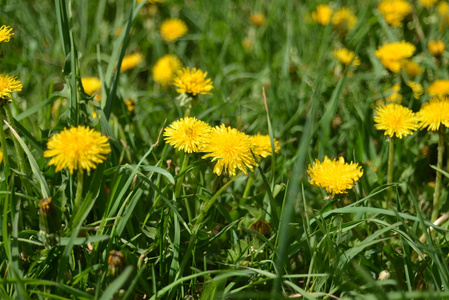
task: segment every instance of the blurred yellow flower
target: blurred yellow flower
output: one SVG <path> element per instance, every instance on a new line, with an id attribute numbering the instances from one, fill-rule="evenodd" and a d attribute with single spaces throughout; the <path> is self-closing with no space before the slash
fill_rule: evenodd
<path id="1" fill-rule="evenodd" d="M 415 62 L 411 60 L 406 60 L 406 61 L 403 66 L 404 71 L 409 78 L 414 78 L 424 72 L 424 70 L 420 65 Z"/>
<path id="2" fill-rule="evenodd" d="M 127 108 L 129 113 L 133 113 L 135 109 L 136 105 L 135 100 L 133 98 L 129 98 L 124 100 L 125 105 Z"/>
<path id="3" fill-rule="evenodd" d="M 68 168 L 71 174 L 73 174 L 73 170 L 81 170 L 79 171 L 95 169 L 97 164 L 101 163 L 106 159 L 105 155 L 109 154 L 111 150 L 108 142 L 108 138 L 104 136 L 99 132 L 86 126 L 79 126 L 68 129 L 65 129 L 61 132 L 53 135 L 49 140 L 47 144 L 48 149 L 44 153 L 44 157 L 52 157 L 48 164 L 56 166 L 56 172 L 60 171 L 64 168 Z"/>
<path id="4" fill-rule="evenodd" d="M 314 21 L 315 22 L 322 25 L 328 25 L 331 20 L 332 13 L 332 9 L 330 6 L 322 4 L 321 4 L 316 7 L 316 11 L 312 12 L 312 18 Z"/>
<path id="5" fill-rule="evenodd" d="M 348 7 L 342 7 L 335 12 L 332 18 L 332 22 L 334 27 L 338 29 L 340 32 L 344 34 L 354 28 L 357 23 L 358 19 L 357 18 Z"/>
<path id="6" fill-rule="evenodd" d="M 122 72 L 135 68 L 137 65 L 143 61 L 143 57 L 141 53 L 132 53 L 134 54 L 127 55 L 123 58 L 120 70 Z"/>
<path id="7" fill-rule="evenodd" d="M 179 38 L 183 36 L 187 33 L 188 29 L 186 24 L 185 23 L 185 22 L 180 19 L 176 18 L 171 18 L 173 19 L 168 19 L 164 21 L 160 27 L 160 33 L 164 41 L 170 42 Z"/>
<path id="8" fill-rule="evenodd" d="M 206 80 L 207 72 L 203 73 L 200 69 L 185 67 L 177 72 L 177 74 L 174 79 L 173 85 L 178 87 L 177 92 L 180 93 L 186 93 L 195 96 L 198 94 L 213 94 L 208 91 L 213 90 L 213 84 L 210 78 Z"/>
<path id="9" fill-rule="evenodd" d="M 426 127 L 428 131 L 435 131 L 439 130 L 440 126 L 443 125 L 449 128 L 449 98 L 445 97 L 436 97 L 431 99 L 422 106 L 420 110 L 417 114 L 420 124 L 420 128 L 422 129 Z"/>
<path id="10" fill-rule="evenodd" d="M 164 134 L 166 142 L 174 147 L 175 149 L 184 151 L 188 153 L 197 152 L 203 152 L 205 145 L 209 142 L 209 138 L 212 128 L 206 123 L 193 117 L 186 117 L 174 122 L 168 127 L 165 129 Z"/>
<path id="11" fill-rule="evenodd" d="M 328 193 L 332 194 L 332 198 L 337 194 L 343 194 L 353 187 L 354 184 L 360 179 L 363 174 L 362 168 L 356 163 L 351 162 L 350 164 L 346 163 L 343 157 L 331 160 L 326 155 L 322 163 L 317 158 L 311 167 L 310 163 L 307 172 L 310 177 L 309 183 L 315 186 L 325 188 Z"/>
<path id="12" fill-rule="evenodd" d="M 175 74 L 182 66 L 181 62 L 175 55 L 167 54 L 157 60 L 152 70 L 153 74 L 153 80 L 158 83 L 162 85 L 168 85 L 172 83 L 173 78 Z"/>
<path id="13" fill-rule="evenodd" d="M 381 13 L 387 23 L 393 26 L 398 27 L 402 27 L 402 20 L 408 15 L 412 12 L 412 7 L 407 1 L 403 0 L 382 0 L 377 8 Z"/>
<path id="14" fill-rule="evenodd" d="M 355 66 L 359 66 L 360 64 L 360 59 L 354 52 L 349 50 L 345 48 L 340 48 L 342 49 L 337 49 L 333 50 L 333 54 L 339 61 L 347 66 L 352 62 L 352 65 Z"/>
<path id="15" fill-rule="evenodd" d="M 5 42 L 9 42 L 11 37 L 15 34 L 12 32 L 12 28 L 8 26 L 4 25 L 3 24 L 0 28 L 0 43 Z"/>
<path id="16" fill-rule="evenodd" d="M 11 93 L 14 92 L 21 91 L 23 86 L 22 87 L 22 83 L 18 80 L 16 76 L 11 76 L 0 74 L 0 99 L 6 99 L 11 98 Z"/>
<path id="17" fill-rule="evenodd" d="M 418 119 L 415 114 L 408 108 L 398 104 L 391 103 L 376 108 L 375 113 L 374 120 L 376 129 L 381 130 L 385 130 L 385 135 L 392 137 L 396 135 L 400 140 L 403 137 L 411 134 L 418 129 Z"/>
<path id="18" fill-rule="evenodd" d="M 422 95 L 424 90 L 422 85 L 419 83 L 413 81 L 409 81 L 405 84 L 411 88 L 415 99 L 419 99 L 421 95 Z"/>
<path id="19" fill-rule="evenodd" d="M 427 7 L 428 7 L 432 6 L 438 2 L 438 0 L 419 0 L 419 2 L 420 2 L 422 6 Z"/>
<path id="20" fill-rule="evenodd" d="M 252 151 L 259 161 L 260 159 L 261 158 L 265 158 L 270 155 L 272 155 L 272 151 L 271 140 L 269 135 L 262 135 L 259 133 L 256 135 L 251 135 L 250 137 L 250 141 L 252 145 Z M 274 148 L 275 153 L 279 153 L 280 147 L 279 142 L 275 139 L 274 140 Z"/>
<path id="21" fill-rule="evenodd" d="M 440 56 L 444 51 L 446 47 L 444 43 L 439 39 L 437 40 L 432 40 L 428 42 L 428 50 L 435 56 Z"/>
<path id="22" fill-rule="evenodd" d="M 260 27 L 265 24 L 266 20 L 266 17 L 261 13 L 255 13 L 250 15 L 250 22 L 255 25 L 255 26 Z"/>
<path id="23" fill-rule="evenodd" d="M 3 158 L 3 153 L 4 152 L 0 151 L 0 164 L 2 162 Z"/>
<path id="24" fill-rule="evenodd" d="M 437 7 L 439 15 L 439 17 L 447 24 L 445 25 L 449 25 L 449 3 L 445 1 L 441 1 L 438 5 Z"/>
<path id="25" fill-rule="evenodd" d="M 401 88 L 400 84 L 394 84 L 392 88 L 387 91 L 387 92 L 389 95 L 385 98 L 385 102 L 388 103 L 394 102 L 396 103 L 400 103 L 402 99 L 402 94 L 400 94 L 400 90 Z"/>
<path id="26" fill-rule="evenodd" d="M 447 79 L 440 79 L 432 82 L 429 86 L 427 90 L 427 93 L 431 96 L 435 96 L 439 97 L 449 95 L 449 80 Z"/>
<path id="27" fill-rule="evenodd" d="M 82 77 L 81 80 L 82 85 L 85 92 L 87 94 L 92 96 L 96 92 L 101 90 L 102 84 L 99 78 L 95 77 Z"/>
<path id="28" fill-rule="evenodd" d="M 405 41 L 395 42 L 387 44 L 382 46 L 377 50 L 375 52 L 375 56 L 379 58 L 383 66 L 393 72 L 398 73 L 403 65 L 406 63 L 406 59 L 412 56 L 415 50 L 415 46 Z"/>
<path id="29" fill-rule="evenodd" d="M 252 172 L 257 165 L 251 152 L 251 141 L 249 136 L 242 132 L 241 132 L 234 128 L 226 127 L 223 123 L 221 126 L 217 126 L 213 128 L 209 138 L 209 142 L 205 146 L 204 152 L 209 152 L 202 157 L 205 158 L 212 157 L 212 162 L 216 161 L 216 162 L 213 172 L 219 176 L 224 172 L 226 172 L 231 176 L 236 176 L 236 169 L 240 170 L 246 175 L 249 168 Z"/>

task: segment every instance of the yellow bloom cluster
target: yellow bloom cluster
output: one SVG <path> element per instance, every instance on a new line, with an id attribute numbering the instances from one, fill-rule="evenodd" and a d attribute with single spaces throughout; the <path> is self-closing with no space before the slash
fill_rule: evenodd
<path id="1" fill-rule="evenodd" d="M 160 28 L 160 32 L 162 39 L 168 42 L 170 42 L 175 40 L 183 36 L 187 33 L 188 29 L 186 24 L 185 23 L 185 22 L 180 19 L 176 18 L 166 20 L 161 24 Z"/>
<path id="2" fill-rule="evenodd" d="M 101 90 L 102 84 L 99 78 L 95 77 L 84 77 L 80 79 L 84 90 L 87 94 L 92 96 L 92 95 L 100 90 Z"/>
<path id="3" fill-rule="evenodd" d="M 447 79 L 440 79 L 432 82 L 429 86 L 427 90 L 427 92 L 430 96 L 434 96 L 439 97 L 449 95 L 449 80 Z"/>
<path id="4" fill-rule="evenodd" d="M 263 26 L 265 24 L 266 18 L 264 14 L 260 13 L 255 13 L 250 15 L 250 22 L 256 26 L 259 27 Z"/>
<path id="5" fill-rule="evenodd" d="M 393 26 L 398 27 L 402 27 L 402 20 L 408 15 L 412 12 L 412 7 L 407 1 L 403 0 L 382 0 L 377 8 L 380 12 L 384 18 L 387 23 Z"/>
<path id="6" fill-rule="evenodd" d="M 428 42 L 428 48 L 431 53 L 435 56 L 440 56 L 444 51 L 446 47 L 444 43 L 440 40 L 439 39 L 437 40 L 432 40 Z"/>
<path id="7" fill-rule="evenodd" d="M 349 50 L 345 48 L 340 48 L 342 49 L 337 49 L 333 50 L 333 54 L 339 61 L 347 66 L 352 62 L 352 65 L 355 66 L 359 66 L 360 64 L 360 59 L 354 52 Z"/>
<path id="8" fill-rule="evenodd" d="M 333 26 L 340 31 L 341 34 L 344 34 L 354 28 L 357 23 L 358 19 L 354 13 L 347 7 L 343 7 L 339 9 L 333 14 L 332 21 Z"/>
<path id="9" fill-rule="evenodd" d="M 398 73 L 403 65 L 407 62 L 407 58 L 410 58 L 413 54 L 415 50 L 415 46 L 405 41 L 395 42 L 387 44 L 382 46 L 377 50 L 375 52 L 375 56 L 379 58 L 383 66 L 393 72 Z"/>
<path id="10" fill-rule="evenodd" d="M 207 153 L 201 158 L 211 158 L 212 162 L 216 162 L 214 167 L 213 172 L 219 175 L 225 172 L 231 176 L 235 176 L 237 168 L 247 175 L 247 169 L 252 171 L 257 165 L 254 155 L 258 159 L 267 157 L 272 154 L 271 137 L 258 134 L 253 136 L 248 135 L 233 128 L 224 125 L 211 127 L 206 123 L 193 117 L 186 117 L 172 123 L 164 132 L 165 140 L 176 149 L 184 151 L 188 153 L 199 152 Z M 276 154 L 280 149 L 278 141 L 273 139 Z"/>
<path id="11" fill-rule="evenodd" d="M 346 163 L 343 157 L 331 160 L 326 156 L 321 163 L 317 158 L 312 166 L 309 164 L 307 173 L 310 177 L 309 183 L 315 186 L 325 188 L 328 193 L 332 194 L 332 198 L 337 194 L 342 194 L 347 193 L 347 190 L 352 189 L 353 185 L 360 179 L 363 174 L 362 168 L 356 163 L 351 162 L 350 164 Z"/>
<path id="12" fill-rule="evenodd" d="M 421 129 L 426 127 L 430 131 L 435 131 L 439 130 L 441 125 L 444 125 L 445 127 L 449 127 L 449 97 L 436 97 L 431 99 L 422 106 L 420 110 L 417 114 L 420 124 Z"/>

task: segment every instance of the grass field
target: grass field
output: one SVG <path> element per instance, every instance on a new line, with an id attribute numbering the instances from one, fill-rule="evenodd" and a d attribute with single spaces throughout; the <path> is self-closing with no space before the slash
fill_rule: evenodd
<path id="1" fill-rule="evenodd" d="M 448 155 L 449 99 L 448 42 L 449 2 L 427 0 L 255 1 L 229 0 L 165 1 L 91 0 L 3 0 L 0 6 L 0 91 L 1 143 L 0 186 L 0 252 L 0 299 L 449 299 Z"/>

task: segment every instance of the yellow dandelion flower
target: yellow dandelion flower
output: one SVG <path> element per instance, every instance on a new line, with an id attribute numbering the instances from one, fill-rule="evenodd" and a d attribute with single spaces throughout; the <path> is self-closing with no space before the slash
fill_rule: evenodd
<path id="1" fill-rule="evenodd" d="M 428 50 L 435 56 L 440 56 L 444 51 L 446 47 L 444 43 L 440 40 L 439 39 L 437 40 L 432 40 L 428 42 Z"/>
<path id="2" fill-rule="evenodd" d="M 203 72 L 199 69 L 186 67 L 178 71 L 174 79 L 173 85 L 178 87 L 177 92 L 182 93 L 192 94 L 194 97 L 198 94 L 213 94 L 208 92 L 214 88 L 211 79 L 206 79 L 207 72 Z"/>
<path id="3" fill-rule="evenodd" d="M 133 98 L 129 98 L 129 99 L 124 100 L 125 105 L 127 108 L 129 113 L 133 113 L 135 109 L 136 105 L 136 103 L 134 99 Z"/>
<path id="4" fill-rule="evenodd" d="M 333 14 L 332 21 L 334 27 L 341 31 L 343 33 L 345 33 L 349 31 L 354 28 L 357 23 L 358 19 L 357 18 L 348 7 L 342 7 Z"/>
<path id="5" fill-rule="evenodd" d="M 420 65 L 415 62 L 411 60 L 407 60 L 404 64 L 403 67 L 404 71 L 409 78 L 414 78 L 424 72 L 424 70 Z"/>
<path id="6" fill-rule="evenodd" d="M 255 14 L 251 14 L 250 18 L 250 22 L 256 26 L 259 27 L 263 26 L 265 24 L 266 18 L 263 13 L 253 13 Z"/>
<path id="7" fill-rule="evenodd" d="M 44 153 L 44 157 L 52 157 L 48 164 L 56 166 L 56 172 L 58 172 L 67 167 L 72 175 L 73 170 L 81 170 L 79 171 L 95 169 L 97 164 L 101 163 L 106 159 L 105 155 L 109 154 L 111 150 L 108 142 L 108 138 L 104 136 L 99 132 L 86 126 L 79 126 L 68 129 L 65 129 L 61 132 L 53 135 L 49 140 L 47 144 L 48 149 Z"/>
<path id="8" fill-rule="evenodd" d="M 413 81 L 409 81 L 405 84 L 411 88 L 415 99 L 419 99 L 421 95 L 422 95 L 424 90 L 422 85 L 419 83 Z"/>
<path id="9" fill-rule="evenodd" d="M 22 83 L 18 80 L 16 76 L 11 76 L 0 74 L 0 99 L 6 99 L 11 98 L 11 93 L 14 92 L 21 91 L 23 86 L 22 87 Z"/>
<path id="10" fill-rule="evenodd" d="M 82 85 L 84 90 L 86 94 L 91 95 L 91 96 L 96 93 L 96 92 L 101 90 L 102 84 L 99 78 L 95 77 L 82 77 L 81 80 Z"/>
<path id="11" fill-rule="evenodd" d="M 355 66 L 359 66 L 360 64 L 360 59 L 354 52 L 349 50 L 345 48 L 341 48 L 343 49 L 337 49 L 333 50 L 333 54 L 339 61 L 347 66 L 352 62 L 352 65 Z"/>
<path id="12" fill-rule="evenodd" d="M 431 96 L 441 97 L 442 96 L 449 95 L 449 80 L 447 79 L 440 79 L 432 82 L 429 86 L 427 90 L 427 93 Z"/>
<path id="13" fill-rule="evenodd" d="M 182 66 L 181 61 L 174 55 L 169 54 L 164 56 L 157 60 L 152 70 L 153 74 L 153 80 L 163 85 L 168 85 L 172 83 L 173 78 L 175 74 Z"/>
<path id="14" fill-rule="evenodd" d="M 252 172 L 254 168 L 257 165 L 251 152 L 251 141 L 249 136 L 242 132 L 241 132 L 234 128 L 226 127 L 223 123 L 221 126 L 217 126 L 213 128 L 210 136 L 209 141 L 205 147 L 204 152 L 209 152 L 202 158 L 212 157 L 212 162 L 216 161 L 216 162 L 213 172 L 220 176 L 223 172 L 227 172 L 231 176 L 236 176 L 236 169 L 241 170 L 246 176 L 248 167 Z"/>
<path id="15" fill-rule="evenodd" d="M 184 151 L 188 153 L 197 152 L 202 152 L 205 146 L 208 142 L 210 133 L 212 129 L 208 124 L 200 120 L 198 120 L 194 117 L 186 117 L 172 123 L 164 132 L 165 140 L 176 149 Z"/>
<path id="16" fill-rule="evenodd" d="M 387 93 L 390 95 L 385 98 L 385 102 L 388 103 L 393 103 L 391 102 L 400 103 L 402 100 L 402 95 L 400 92 L 401 87 L 400 84 L 395 84 L 392 88 L 387 91 Z"/>
<path id="17" fill-rule="evenodd" d="M 0 28 L 0 43 L 5 42 L 9 42 L 11 37 L 15 34 L 12 32 L 12 28 L 8 26 L 4 25 L 3 24 Z"/>
<path id="18" fill-rule="evenodd" d="M 170 42 L 175 40 L 183 36 L 187 33 L 188 29 L 186 24 L 185 23 L 185 22 L 180 19 L 176 18 L 172 18 L 172 19 L 165 20 L 160 27 L 160 33 L 164 41 Z"/>
<path id="19" fill-rule="evenodd" d="M 120 70 L 122 72 L 129 70 L 134 68 L 143 61 L 143 57 L 141 53 L 132 53 L 134 54 L 127 55 L 123 58 Z"/>
<path id="20" fill-rule="evenodd" d="M 343 194 L 347 192 L 347 190 L 352 189 L 353 185 L 360 179 L 363 174 L 362 168 L 356 163 L 351 162 L 350 164 L 346 163 L 343 157 L 331 160 L 326 156 L 321 163 L 317 158 L 312 166 L 309 164 L 307 173 L 310 177 L 309 183 L 315 186 L 325 188 L 328 193 L 332 194 L 332 198 L 337 194 Z"/>
<path id="21" fill-rule="evenodd" d="M 443 125 L 449 128 L 449 98 L 445 97 L 438 98 L 436 97 L 431 99 L 422 106 L 420 110 L 417 114 L 420 124 L 420 129 L 427 127 L 427 131 L 435 131 L 439 130 L 440 126 Z"/>
<path id="22" fill-rule="evenodd" d="M 412 12 L 412 7 L 407 1 L 403 0 L 382 0 L 377 8 L 381 13 L 387 23 L 393 26 L 398 27 L 402 27 L 402 20 L 408 15 Z"/>
<path id="23" fill-rule="evenodd" d="M 423 7 L 429 7 L 433 6 L 437 1 L 438 3 L 438 0 L 419 0 L 419 1 Z"/>
<path id="24" fill-rule="evenodd" d="M 418 119 L 414 113 L 408 108 L 398 104 L 391 103 L 376 108 L 375 113 L 374 120 L 376 129 L 381 130 L 385 130 L 385 135 L 392 137 L 395 135 L 400 139 L 405 136 L 413 134 L 413 131 L 418 129 Z"/>
<path id="25" fill-rule="evenodd" d="M 2 162 L 3 158 L 3 153 L 4 152 L 0 151 L 0 164 Z"/>
<path id="26" fill-rule="evenodd" d="M 332 9 L 330 6 L 322 4 L 321 4 L 316 7 L 316 11 L 312 12 L 312 18 L 314 21 L 315 22 L 322 25 L 326 25 L 330 23 L 332 14 Z"/>
<path id="27" fill-rule="evenodd" d="M 377 50 L 375 52 L 375 56 L 379 58 L 383 66 L 393 72 L 398 73 L 403 65 L 406 63 L 406 59 L 412 56 L 415 50 L 415 46 L 405 41 L 395 42 L 387 44 L 382 46 Z"/>
<path id="28" fill-rule="evenodd" d="M 270 155 L 272 154 L 271 140 L 269 135 L 262 135 L 259 133 L 255 135 L 250 136 L 250 140 L 252 145 L 252 150 L 255 156 L 260 160 L 260 158 L 265 158 Z M 275 139 L 274 140 L 275 153 L 279 153 L 280 147 L 279 142 Z"/>

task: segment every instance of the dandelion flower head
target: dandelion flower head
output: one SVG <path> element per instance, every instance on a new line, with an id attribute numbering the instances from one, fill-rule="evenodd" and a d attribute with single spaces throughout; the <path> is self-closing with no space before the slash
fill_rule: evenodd
<path id="1" fill-rule="evenodd" d="M 102 84 L 99 78 L 95 77 L 84 77 L 80 79 L 84 90 L 88 95 L 92 95 L 98 91 L 101 90 Z"/>
<path id="2" fill-rule="evenodd" d="M 134 68 L 143 61 L 143 57 L 142 54 L 137 52 L 129 55 L 124 56 L 121 66 L 120 71 L 123 72 Z"/>
<path id="3" fill-rule="evenodd" d="M 11 76 L 0 74 L 0 99 L 6 99 L 11 98 L 11 93 L 14 92 L 21 91 L 23 86 L 21 82 L 15 76 Z"/>
<path id="4" fill-rule="evenodd" d="M 173 85 L 178 87 L 177 92 L 182 93 L 192 94 L 194 97 L 198 94 L 213 94 L 208 91 L 213 90 L 213 84 L 210 78 L 206 80 L 207 72 L 203 72 L 199 69 L 186 67 L 178 71 L 174 79 Z"/>
<path id="5" fill-rule="evenodd" d="M 171 18 L 173 19 L 168 19 L 163 22 L 160 27 L 160 33 L 164 41 L 170 42 L 175 40 L 183 36 L 187 33 L 188 29 L 186 24 L 185 23 L 185 22 L 180 19 L 176 18 Z"/>
<path id="6" fill-rule="evenodd" d="M 412 7 L 407 1 L 403 0 L 382 0 L 377 8 L 381 13 L 387 23 L 393 26 L 398 27 L 402 27 L 402 20 L 408 15 L 412 12 Z"/>
<path id="7" fill-rule="evenodd" d="M 167 127 L 164 132 L 165 139 L 168 144 L 172 145 L 175 149 L 184 151 L 188 153 L 197 152 L 202 152 L 206 144 L 209 140 L 209 136 L 212 129 L 208 124 L 200 120 L 198 120 L 194 117 L 186 117 L 174 122 Z"/>
<path id="8" fill-rule="evenodd" d="M 405 136 L 413 134 L 413 131 L 418 129 L 418 119 L 414 113 L 408 108 L 398 104 L 391 103 L 376 108 L 375 113 L 374 120 L 376 129 L 381 130 L 385 130 L 385 135 L 392 137 L 395 135 L 400 139 Z"/>
<path id="9" fill-rule="evenodd" d="M 216 161 L 216 162 L 213 172 L 219 176 L 224 172 L 226 172 L 231 176 L 236 176 L 236 169 L 241 170 L 246 176 L 248 167 L 252 172 L 257 165 L 251 152 L 252 143 L 250 137 L 234 128 L 226 127 L 223 123 L 221 126 L 217 126 L 212 129 L 208 144 L 205 147 L 204 152 L 209 153 L 203 156 L 203 158 L 212 157 L 212 162 Z"/>
<path id="10" fill-rule="evenodd" d="M 266 18 L 264 14 L 260 13 L 255 13 L 250 15 L 250 22 L 254 25 L 258 27 L 260 27 L 264 25 L 266 21 Z"/>
<path id="11" fill-rule="evenodd" d="M 323 162 L 320 162 L 317 158 L 312 167 L 310 164 L 307 172 L 310 177 L 309 183 L 315 186 L 325 188 L 328 193 L 332 194 L 332 198 L 337 194 L 343 194 L 353 187 L 354 184 L 360 179 L 363 174 L 363 171 L 357 163 L 352 162 L 349 164 L 345 162 L 343 157 L 331 160 L 326 156 Z"/>
<path id="12" fill-rule="evenodd" d="M 410 87 L 413 93 L 415 99 L 419 99 L 421 95 L 422 95 L 424 90 L 422 85 L 420 83 L 412 81 L 409 81 L 405 84 Z"/>
<path id="13" fill-rule="evenodd" d="M 435 56 L 440 56 L 444 51 L 446 47 L 444 43 L 439 39 L 437 40 L 432 40 L 428 42 L 428 50 Z"/>
<path id="14" fill-rule="evenodd" d="M 4 25 L 3 24 L 0 28 L 0 43 L 5 42 L 9 42 L 11 37 L 15 34 L 12 32 L 12 28 L 8 26 Z"/>
<path id="15" fill-rule="evenodd" d="M 432 82 L 429 86 L 427 90 L 427 93 L 431 96 L 435 96 L 439 97 L 447 95 L 449 95 L 449 80 L 447 79 L 440 79 Z"/>
<path id="16" fill-rule="evenodd" d="M 108 142 L 108 138 L 104 136 L 99 132 L 86 126 L 79 126 L 63 130 L 62 132 L 55 134 L 50 138 L 47 144 L 48 149 L 44 153 L 44 157 L 51 157 L 51 160 L 47 164 L 56 166 L 56 172 L 58 172 L 67 167 L 72 175 L 74 170 L 81 170 L 79 171 L 95 169 L 97 164 L 102 163 L 106 158 L 105 156 L 110 153 L 111 150 Z"/>
<path id="17" fill-rule="evenodd" d="M 272 154 L 272 149 L 271 140 L 269 135 L 262 135 L 259 133 L 255 135 L 250 136 L 250 140 L 252 145 L 252 150 L 255 156 L 260 160 L 260 157 L 265 158 L 270 155 Z M 274 140 L 274 149 L 275 153 L 279 153 L 280 147 L 279 142 L 275 139 Z"/>
<path id="18" fill-rule="evenodd" d="M 422 106 L 420 110 L 417 114 L 420 124 L 420 129 L 427 127 L 427 131 L 435 131 L 439 130 L 440 126 L 443 125 L 449 128 L 449 98 L 445 97 L 436 97 L 431 99 Z"/>
<path id="19" fill-rule="evenodd" d="M 330 23 L 332 14 L 332 9 L 330 6 L 322 4 L 321 4 L 316 7 L 316 11 L 312 12 L 312 18 L 314 21 L 315 22 L 322 25 L 326 25 Z"/>
<path id="20" fill-rule="evenodd" d="M 405 41 L 395 42 L 387 44 L 382 46 L 377 50 L 375 52 L 375 56 L 379 58 L 383 66 L 393 72 L 398 73 L 403 65 L 406 63 L 406 59 L 412 56 L 415 50 L 415 46 Z"/>
<path id="21" fill-rule="evenodd" d="M 341 31 L 339 32 L 345 33 L 349 31 L 354 28 L 357 23 L 358 19 L 350 9 L 346 7 L 343 7 L 341 8 L 335 12 L 332 18 L 332 22 L 335 28 L 336 28 Z"/>
<path id="22" fill-rule="evenodd" d="M 158 83 L 162 85 L 168 85 L 172 83 L 173 78 L 175 74 L 182 66 L 181 62 L 175 55 L 167 54 L 156 61 L 156 62 L 152 70 L 153 72 L 153 80 Z"/>
<path id="23" fill-rule="evenodd" d="M 417 63 L 411 60 L 407 60 L 404 64 L 403 67 L 404 71 L 409 78 L 414 78 L 424 72 L 424 69 Z"/>
<path id="24" fill-rule="evenodd" d="M 345 48 L 340 48 L 342 49 L 337 49 L 333 50 L 333 54 L 339 61 L 347 66 L 352 62 L 352 65 L 355 66 L 359 66 L 360 64 L 360 59 L 354 52 L 349 50 Z"/>

